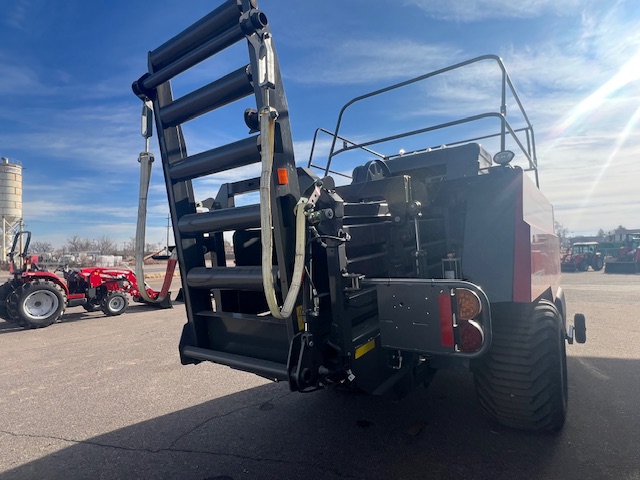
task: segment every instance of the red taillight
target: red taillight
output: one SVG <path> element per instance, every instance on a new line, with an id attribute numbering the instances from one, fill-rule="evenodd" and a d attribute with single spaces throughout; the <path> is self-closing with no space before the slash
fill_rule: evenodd
<path id="1" fill-rule="evenodd" d="M 474 352 L 480 349 L 484 341 L 484 336 L 483 331 L 479 324 L 473 320 L 461 320 L 458 324 L 458 329 L 460 341 L 459 347 L 462 352 Z"/>

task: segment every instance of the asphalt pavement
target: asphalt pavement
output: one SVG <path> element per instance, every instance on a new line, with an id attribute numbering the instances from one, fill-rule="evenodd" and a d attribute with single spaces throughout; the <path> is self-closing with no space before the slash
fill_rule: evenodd
<path id="1" fill-rule="evenodd" d="M 562 275 L 569 311 L 586 314 L 588 343 L 568 346 L 570 407 L 566 426 L 559 435 L 537 435 L 503 428 L 487 421 L 476 403 L 471 375 L 463 371 L 440 371 L 431 386 L 398 402 L 347 392 L 323 391 L 307 394 L 291 393 L 286 385 L 210 363 L 180 366 L 177 347 L 185 315 L 181 302 L 164 311 L 133 303 L 124 315 L 106 318 L 101 312 L 86 313 L 82 308 L 68 309 L 63 322 L 41 330 L 20 330 L 0 320 L 0 479 L 178 479 L 182 480 L 305 479 L 603 479 L 640 480 L 640 275 L 611 275 L 592 271 Z M 161 279 L 149 278 L 149 284 L 158 289 Z M 176 295 L 179 280 L 177 276 L 172 289 Z"/>

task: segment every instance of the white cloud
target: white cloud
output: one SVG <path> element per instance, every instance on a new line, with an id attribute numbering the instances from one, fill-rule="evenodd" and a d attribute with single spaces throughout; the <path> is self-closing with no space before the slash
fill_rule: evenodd
<path id="1" fill-rule="evenodd" d="M 331 44 L 302 60 L 296 69 L 295 73 L 285 72 L 285 80 L 303 83 L 333 85 L 364 84 L 374 82 L 387 82 L 400 79 L 404 80 L 450 63 L 461 55 L 460 49 L 442 44 L 427 44 L 405 39 L 375 38 L 370 40 L 348 39 L 338 44 Z"/>
<path id="2" fill-rule="evenodd" d="M 407 0 L 405 4 L 417 6 L 429 15 L 442 20 L 450 20 L 462 22 L 474 22 L 494 18 L 532 18 L 547 14 L 560 15 L 573 15 L 590 2 L 586 0 L 529 0 L 525 2 L 516 2 L 509 0 Z"/>

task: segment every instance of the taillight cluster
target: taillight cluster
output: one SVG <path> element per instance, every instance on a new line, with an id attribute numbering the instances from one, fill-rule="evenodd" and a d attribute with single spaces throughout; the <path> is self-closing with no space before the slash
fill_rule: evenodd
<path id="1" fill-rule="evenodd" d="M 474 352 L 480 349 L 484 341 L 484 333 L 478 318 L 482 310 L 482 304 L 478 295 L 471 290 L 464 288 L 455 288 L 454 295 L 457 306 L 456 318 L 457 328 L 457 345 L 460 351 L 469 353 Z"/>

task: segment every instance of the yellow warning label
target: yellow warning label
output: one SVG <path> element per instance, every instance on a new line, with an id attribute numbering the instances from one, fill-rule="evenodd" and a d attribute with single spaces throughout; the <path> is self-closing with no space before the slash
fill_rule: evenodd
<path id="1" fill-rule="evenodd" d="M 355 359 L 357 359 L 361 357 L 367 353 L 375 348 L 375 339 L 371 339 L 371 340 L 355 349 Z"/>

